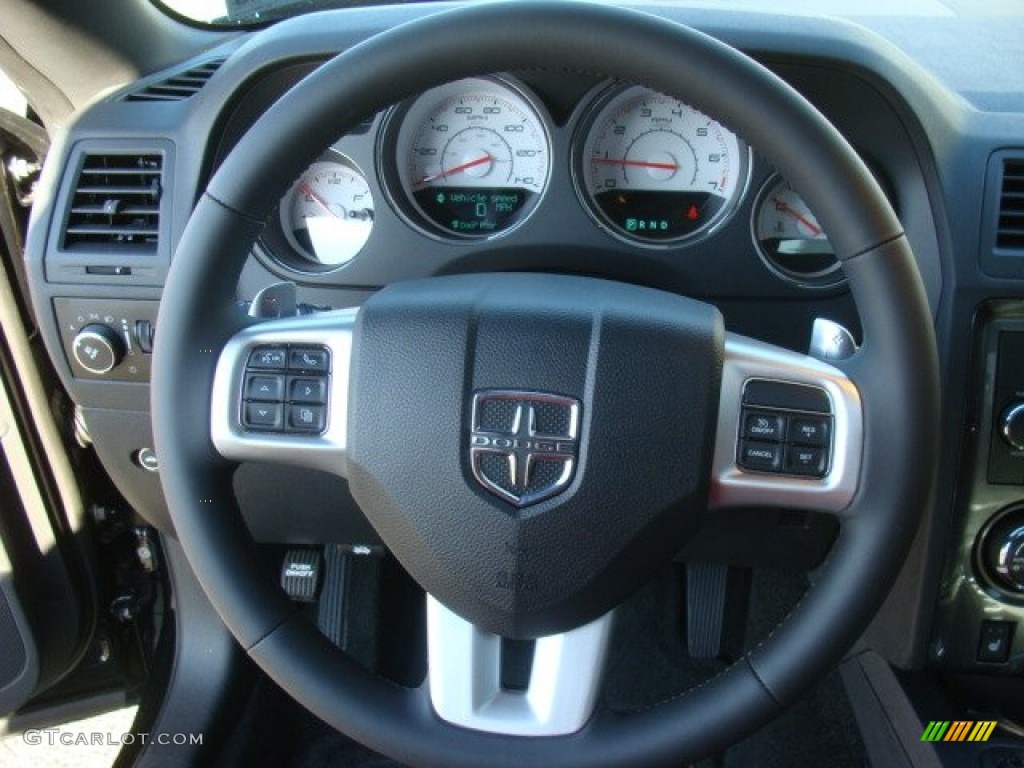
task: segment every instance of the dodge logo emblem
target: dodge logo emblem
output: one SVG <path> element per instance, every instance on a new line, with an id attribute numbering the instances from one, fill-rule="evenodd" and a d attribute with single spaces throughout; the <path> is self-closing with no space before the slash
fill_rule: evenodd
<path id="1" fill-rule="evenodd" d="M 482 390 L 473 394 L 469 448 L 470 464 L 474 477 L 484 488 L 517 507 L 523 507 L 547 499 L 565 489 L 572 480 L 577 460 L 580 405 L 578 399 L 538 392 Z"/>

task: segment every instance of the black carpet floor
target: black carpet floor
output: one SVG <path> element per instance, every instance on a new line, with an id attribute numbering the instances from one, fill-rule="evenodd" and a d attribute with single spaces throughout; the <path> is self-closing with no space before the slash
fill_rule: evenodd
<path id="1" fill-rule="evenodd" d="M 689 689 L 724 668 L 724 662 L 691 659 L 687 654 L 681 594 L 684 587 L 681 570 L 674 569 L 639 592 L 619 610 L 611 661 L 606 678 L 606 703 L 620 710 L 634 710 Z M 297 705 L 265 677 L 260 677 L 231 737 L 215 763 L 219 766 L 286 766 L 290 768 L 391 768 L 400 765 L 369 751 L 335 732 Z M 724 754 L 700 763 L 698 768 L 858 768 L 868 764 L 838 673 L 833 673 L 778 719 Z M 727 646 L 734 643 L 737 653 L 765 637 L 799 599 L 807 585 L 804 574 L 779 571 L 756 571 L 743 575 L 729 614 L 745 617 L 745 621 L 733 629 Z"/>

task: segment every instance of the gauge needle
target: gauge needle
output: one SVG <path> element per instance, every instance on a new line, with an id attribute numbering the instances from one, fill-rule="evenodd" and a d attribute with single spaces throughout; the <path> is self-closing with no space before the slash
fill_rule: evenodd
<path id="1" fill-rule="evenodd" d="M 303 182 L 298 185 L 298 190 L 309 197 L 323 209 L 327 213 L 331 216 L 336 218 L 340 218 L 339 214 L 332 209 L 325 200 L 312 189 L 309 185 Z"/>
<path id="2" fill-rule="evenodd" d="M 650 162 L 622 159 L 596 157 L 591 160 L 598 163 L 626 166 L 640 167 L 662 170 L 674 171 L 679 169 L 678 164 L 668 163 Z"/>
<path id="3" fill-rule="evenodd" d="M 773 197 L 772 202 L 776 205 L 777 209 L 793 217 L 802 224 L 816 237 L 821 235 L 822 231 L 820 227 L 777 197 Z"/>
<path id="4" fill-rule="evenodd" d="M 415 183 L 415 186 L 420 187 L 433 181 L 451 176 L 469 169 L 492 161 L 492 156 L 485 154 L 484 156 L 468 162 L 440 172 L 436 174 L 426 176 Z"/>

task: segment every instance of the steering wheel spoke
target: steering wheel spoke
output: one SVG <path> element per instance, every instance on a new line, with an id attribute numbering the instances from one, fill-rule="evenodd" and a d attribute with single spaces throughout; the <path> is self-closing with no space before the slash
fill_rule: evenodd
<path id="1" fill-rule="evenodd" d="M 304 466 L 345 476 L 349 370 L 356 310 L 348 309 L 263 322 L 244 329 L 230 338 L 219 355 L 214 378 L 210 418 L 211 438 L 216 449 L 226 458 L 236 461 L 257 461 Z"/>
<path id="2" fill-rule="evenodd" d="M 836 367 L 802 354 L 734 334 L 727 334 L 711 482 L 710 507 L 763 506 L 821 510 L 844 516 L 857 492 L 863 449 L 863 416 L 860 395 L 852 380 Z"/>
<path id="3" fill-rule="evenodd" d="M 514 736 L 556 736 L 576 733 L 588 722 L 597 702 L 613 626 L 613 613 L 608 613 L 589 623 L 569 631 L 533 640 L 531 672 L 525 690 L 509 690 L 502 687 L 502 638 L 484 631 L 457 615 L 432 596 L 427 597 L 428 678 L 431 703 L 438 716 L 451 724 L 474 730 Z"/>

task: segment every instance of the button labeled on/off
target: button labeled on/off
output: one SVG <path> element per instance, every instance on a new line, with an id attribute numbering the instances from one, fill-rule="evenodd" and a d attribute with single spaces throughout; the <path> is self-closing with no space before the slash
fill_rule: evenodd
<path id="1" fill-rule="evenodd" d="M 744 411 L 744 435 L 749 438 L 777 442 L 782 442 L 785 431 L 785 418 L 776 414 L 751 411 Z"/>

